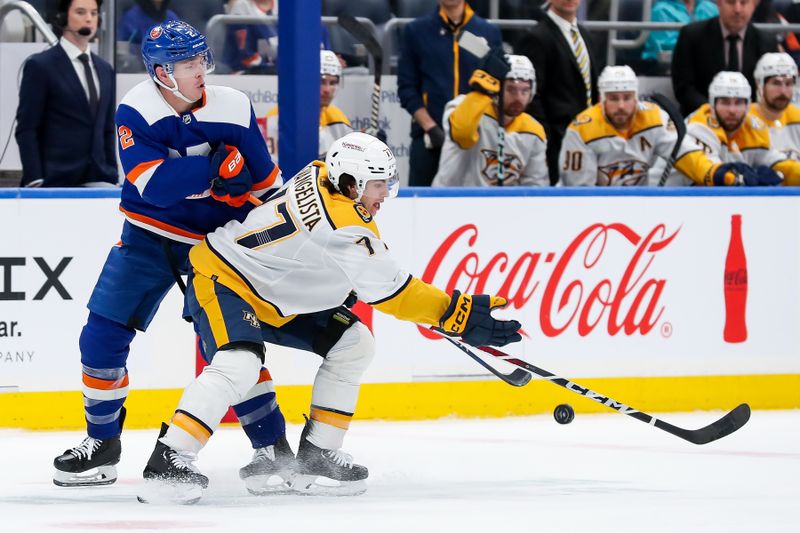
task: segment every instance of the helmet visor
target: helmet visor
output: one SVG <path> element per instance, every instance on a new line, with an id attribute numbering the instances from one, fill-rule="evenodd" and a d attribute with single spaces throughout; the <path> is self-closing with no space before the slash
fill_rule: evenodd
<path id="1" fill-rule="evenodd" d="M 396 173 L 392 177 L 385 179 L 371 179 L 367 181 L 362 197 L 377 198 L 393 198 L 397 196 L 400 188 L 399 178 Z"/>
<path id="2" fill-rule="evenodd" d="M 172 74 L 175 79 L 183 79 L 194 78 L 200 75 L 207 75 L 214 71 L 214 61 L 210 49 L 200 54 L 191 58 L 181 61 L 175 63 L 172 68 Z"/>

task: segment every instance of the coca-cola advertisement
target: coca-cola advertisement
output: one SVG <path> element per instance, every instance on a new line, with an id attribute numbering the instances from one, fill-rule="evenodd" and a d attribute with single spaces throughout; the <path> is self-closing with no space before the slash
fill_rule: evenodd
<path id="1" fill-rule="evenodd" d="M 796 247 L 758 231 L 767 227 L 763 212 L 745 199 L 725 199 L 729 206 L 715 200 L 693 210 L 678 203 L 697 204 L 694 198 L 421 198 L 387 207 L 381 214 L 382 234 L 394 254 L 412 273 L 445 290 L 496 294 L 508 298 L 509 306 L 498 314 L 522 321 L 524 342 L 508 347 L 508 351 L 578 377 L 720 375 L 761 372 L 774 363 L 797 370 L 800 364 L 791 349 L 799 340 L 789 317 L 797 312 L 797 275 L 787 268 L 785 247 Z M 414 327 L 363 307 L 358 310 L 375 331 L 379 344 L 379 362 L 369 375 L 371 380 L 391 380 L 400 360 L 412 379 L 422 380 L 478 372 L 469 360 L 457 361 L 461 356 L 424 327 Z M 773 218 L 769 227 L 781 224 Z M 774 313 L 779 308 L 790 314 Z"/>

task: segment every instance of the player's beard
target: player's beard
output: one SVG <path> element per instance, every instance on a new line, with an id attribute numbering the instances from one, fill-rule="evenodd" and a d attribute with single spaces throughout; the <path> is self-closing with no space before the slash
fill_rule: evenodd
<path id="1" fill-rule="evenodd" d="M 726 132 L 726 133 L 730 134 L 738 130 L 742 125 L 746 117 L 746 113 L 739 118 L 735 119 L 725 119 L 721 117 L 718 117 L 718 122 Z"/>
<path id="2" fill-rule="evenodd" d="M 770 111 L 777 112 L 781 112 L 785 110 L 791 102 L 791 98 L 782 94 L 770 99 L 765 98 L 765 102 L 766 106 Z"/>
<path id="3" fill-rule="evenodd" d="M 628 112 L 620 110 L 613 114 L 608 117 L 613 127 L 618 130 L 622 130 L 627 129 L 632 121 L 634 112 Z"/>
<path id="4" fill-rule="evenodd" d="M 505 117 L 511 119 L 515 118 L 524 112 L 525 106 L 524 104 L 515 102 L 504 106 L 504 113 Z"/>

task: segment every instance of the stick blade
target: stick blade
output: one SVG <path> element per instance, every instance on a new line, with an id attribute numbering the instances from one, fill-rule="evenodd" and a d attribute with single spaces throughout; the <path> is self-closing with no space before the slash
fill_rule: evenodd
<path id="1" fill-rule="evenodd" d="M 686 440 L 695 444 L 702 445 L 718 440 L 733 433 L 745 425 L 751 417 L 751 410 L 748 404 L 743 403 L 728 413 L 718 420 L 707 426 L 696 430 L 686 430 L 669 425 L 671 428 L 662 428 Z"/>
<path id="2" fill-rule="evenodd" d="M 337 21 L 339 25 L 349 33 L 366 48 L 368 53 L 377 61 L 382 59 L 382 49 L 376 38 L 367 26 L 358 21 L 354 16 L 347 14 L 338 15 Z"/>
<path id="3" fill-rule="evenodd" d="M 526 385 L 531 381 L 532 375 L 528 372 L 520 368 L 515 370 L 510 374 L 508 374 L 506 382 L 514 386 L 519 387 Z"/>

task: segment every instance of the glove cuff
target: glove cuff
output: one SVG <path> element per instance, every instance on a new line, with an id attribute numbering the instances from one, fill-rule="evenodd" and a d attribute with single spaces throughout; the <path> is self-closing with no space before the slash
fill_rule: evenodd
<path id="1" fill-rule="evenodd" d="M 452 296 L 450 303 L 440 319 L 439 325 L 445 334 L 452 335 L 460 335 L 465 329 L 472 305 L 472 297 L 467 294 L 462 294 L 459 290 L 454 290 Z"/>

